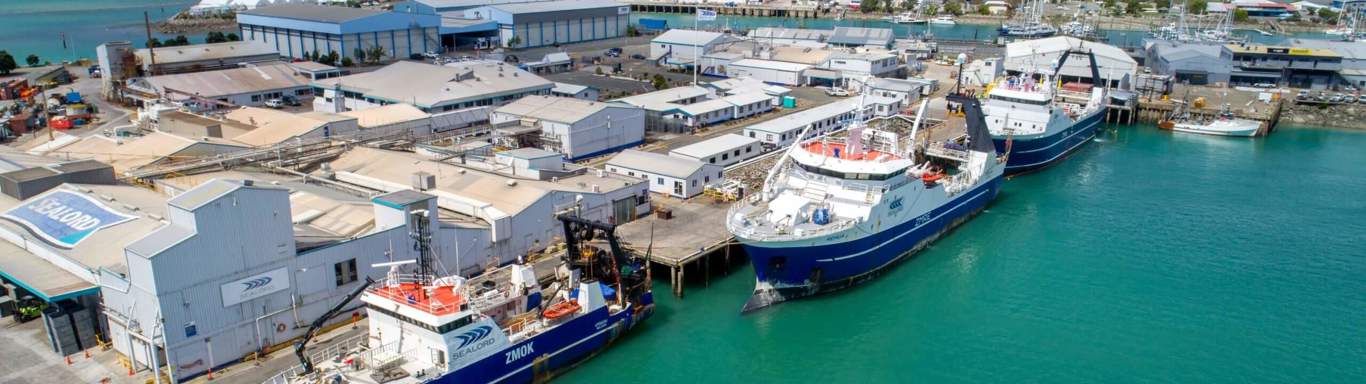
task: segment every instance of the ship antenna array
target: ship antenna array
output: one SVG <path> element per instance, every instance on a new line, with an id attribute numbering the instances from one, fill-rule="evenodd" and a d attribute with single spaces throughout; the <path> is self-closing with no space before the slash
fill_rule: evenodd
<path id="1" fill-rule="evenodd" d="M 413 248 L 417 253 L 417 278 L 419 283 L 425 286 L 431 283 L 431 277 L 433 274 L 431 263 L 431 233 L 429 225 L 429 211 L 425 209 L 413 210 L 410 215 L 411 221 L 410 237 L 414 240 Z"/>

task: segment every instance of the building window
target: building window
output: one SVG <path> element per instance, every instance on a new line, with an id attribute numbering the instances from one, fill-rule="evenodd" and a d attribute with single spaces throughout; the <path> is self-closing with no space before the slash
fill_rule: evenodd
<path id="1" fill-rule="evenodd" d="M 251 97 L 251 101 L 254 102 L 259 102 L 261 98 L 261 96 L 259 95 L 252 95 Z"/>
<path id="2" fill-rule="evenodd" d="M 729 156 L 729 154 L 727 154 L 723 153 L 721 159 L 723 161 L 728 160 Z"/>
<path id="3" fill-rule="evenodd" d="M 341 286 L 358 280 L 358 273 L 355 259 L 351 259 L 334 264 L 335 280 L 337 286 Z"/>
<path id="4" fill-rule="evenodd" d="M 747 146 L 745 149 L 745 153 L 750 153 L 752 151 L 753 147 L 751 146 Z"/>
<path id="5" fill-rule="evenodd" d="M 739 149 L 737 149 L 733 151 L 734 156 L 740 156 L 741 152 Z"/>
<path id="6" fill-rule="evenodd" d="M 662 185 L 664 184 L 664 180 L 662 177 L 658 177 L 657 179 L 657 183 L 658 185 Z"/>

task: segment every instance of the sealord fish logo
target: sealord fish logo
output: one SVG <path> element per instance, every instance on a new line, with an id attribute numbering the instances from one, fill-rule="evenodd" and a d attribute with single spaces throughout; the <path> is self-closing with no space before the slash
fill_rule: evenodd
<path id="1" fill-rule="evenodd" d="M 455 337 L 460 340 L 460 343 L 456 349 L 461 349 L 485 338 L 492 332 L 492 327 L 487 325 L 483 325 L 470 330 Z"/>
<path id="2" fill-rule="evenodd" d="M 244 282 L 242 282 L 246 287 L 243 291 L 248 291 L 268 285 L 272 281 L 272 277 L 266 276 Z"/>

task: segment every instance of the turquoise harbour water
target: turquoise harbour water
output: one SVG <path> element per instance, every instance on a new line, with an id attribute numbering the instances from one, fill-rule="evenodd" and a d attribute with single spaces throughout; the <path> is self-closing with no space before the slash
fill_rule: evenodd
<path id="1" fill-rule="evenodd" d="M 656 283 L 658 315 L 610 349 L 558 379 L 557 383 L 771 383 L 794 382 L 876 383 L 907 382 L 948 383 L 1366 383 L 1366 253 L 1366 132 L 1284 128 L 1267 138 L 1250 140 L 1173 134 L 1147 126 L 1113 128 L 1065 162 L 1044 171 L 1007 180 L 998 200 L 979 216 L 874 281 L 841 293 L 787 303 L 743 317 L 738 313 L 753 285 L 752 268 L 740 268 L 704 287 L 694 283 L 682 301 L 668 294 L 667 279 Z"/>
<path id="2" fill-rule="evenodd" d="M 140 47 L 145 45 L 146 33 L 143 22 L 143 12 L 147 12 L 153 23 L 164 20 L 196 3 L 196 0 L 2 0 L 0 4 L 0 50 L 7 50 L 22 66 L 28 54 L 37 54 L 43 59 L 54 63 L 81 57 L 95 59 L 94 49 L 98 44 L 113 40 L 128 40 Z M 186 34 L 195 43 L 203 43 L 203 34 Z M 68 48 L 63 49 L 61 37 L 62 32 L 67 36 Z M 163 39 L 173 37 L 153 32 L 153 36 Z"/>

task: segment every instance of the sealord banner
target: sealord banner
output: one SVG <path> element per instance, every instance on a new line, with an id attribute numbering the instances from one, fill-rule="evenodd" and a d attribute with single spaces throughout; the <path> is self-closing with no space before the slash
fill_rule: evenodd
<path id="1" fill-rule="evenodd" d="M 73 248 L 99 230 L 137 218 L 116 211 L 83 194 L 61 189 L 53 190 L 23 203 L 5 212 L 2 217 L 23 225 L 47 242 L 62 248 Z"/>

